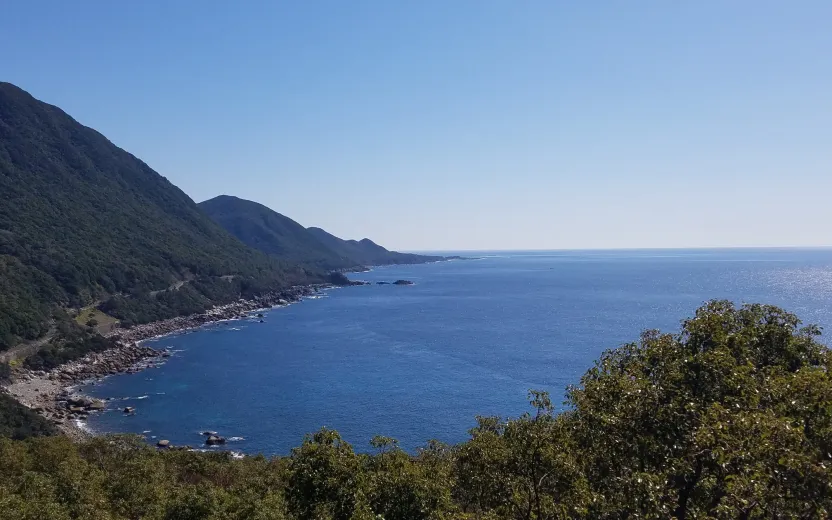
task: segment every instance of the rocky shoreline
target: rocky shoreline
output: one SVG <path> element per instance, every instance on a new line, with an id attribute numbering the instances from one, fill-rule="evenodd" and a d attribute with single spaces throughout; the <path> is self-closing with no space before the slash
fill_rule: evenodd
<path id="1" fill-rule="evenodd" d="M 77 440 L 87 437 L 90 433 L 83 425 L 90 414 L 105 410 L 106 404 L 102 401 L 88 398 L 75 392 L 75 386 L 120 373 L 132 373 L 157 365 L 170 355 L 167 351 L 161 351 L 134 343 L 119 342 L 117 346 L 102 352 L 92 353 L 82 358 L 65 364 L 50 371 L 21 371 L 16 374 L 15 381 L 6 387 L 6 391 L 20 402 L 54 423 L 60 431 Z"/>
<path id="2" fill-rule="evenodd" d="M 324 289 L 331 288 L 330 284 L 320 284 L 316 285 L 296 286 L 284 290 L 272 292 L 250 299 L 241 299 L 236 302 L 214 307 L 204 313 L 178 317 L 151 323 L 137 325 L 127 329 L 116 329 L 107 336 L 128 342 L 137 342 L 148 339 L 197 328 L 213 322 L 247 318 L 251 312 L 283 306 L 299 301 L 305 297 L 311 296 Z"/>
<path id="3" fill-rule="evenodd" d="M 170 356 L 170 352 L 141 345 L 140 341 L 197 328 L 213 322 L 250 318 L 252 312 L 288 305 L 332 286 L 328 284 L 319 285 L 297 286 L 252 298 L 214 307 L 205 313 L 179 317 L 135 326 L 128 329 L 116 329 L 107 336 L 116 340 L 116 346 L 103 352 L 92 353 L 82 358 L 62 365 L 50 371 L 18 370 L 12 383 L 7 385 L 4 390 L 20 402 L 56 424 L 60 431 L 78 441 L 91 435 L 90 431 L 83 426 L 90 414 L 101 412 L 107 408 L 106 402 L 90 398 L 76 393 L 74 387 L 120 373 L 133 373 L 156 366 Z"/>

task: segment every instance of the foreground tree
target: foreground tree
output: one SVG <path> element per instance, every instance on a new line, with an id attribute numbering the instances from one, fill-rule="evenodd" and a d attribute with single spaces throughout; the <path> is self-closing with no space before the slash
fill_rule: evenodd
<path id="1" fill-rule="evenodd" d="M 644 332 L 640 342 L 607 352 L 582 379 L 580 387 L 570 389 L 568 420 L 574 424 L 575 440 L 585 462 L 584 472 L 592 493 L 589 516 L 597 518 L 823 518 L 832 510 L 832 386 L 829 351 L 816 340 L 821 331 L 816 327 L 799 328 L 800 322 L 795 316 L 773 306 L 748 305 L 738 309 L 728 302 L 714 301 L 698 310 L 695 317 L 685 322 L 679 335 Z"/>
<path id="2" fill-rule="evenodd" d="M 490 512 L 501 518 L 524 520 L 543 518 L 571 518 L 585 514 L 588 496 L 587 484 L 583 475 L 578 452 L 571 437 L 571 425 L 565 416 L 555 416 L 550 398 L 547 393 L 531 391 L 530 402 L 535 411 L 533 415 L 528 413 L 515 420 L 504 421 L 496 417 L 479 417 L 477 426 L 471 430 L 472 439 L 458 448 L 456 463 L 458 479 L 455 488 L 455 495 L 465 511 L 479 514 Z"/>

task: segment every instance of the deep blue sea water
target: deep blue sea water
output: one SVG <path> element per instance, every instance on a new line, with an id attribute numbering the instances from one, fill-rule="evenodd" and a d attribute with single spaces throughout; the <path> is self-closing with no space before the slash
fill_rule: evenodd
<path id="1" fill-rule="evenodd" d="M 493 253 L 476 260 L 384 268 L 353 275 L 356 279 L 393 281 L 402 277 L 417 282 L 412 286 L 363 286 L 328 291 L 324 297 L 269 311 L 263 324 L 255 321 L 227 322 L 149 342 L 156 347 L 171 347 L 177 352 L 165 365 L 136 374 L 115 376 L 84 390 L 94 395 L 124 399 L 111 402 L 112 410 L 90 419 L 94 431 L 146 433 L 148 439 L 165 438 L 176 444 L 200 445 L 200 430 L 215 430 L 228 437 L 243 437 L 227 446 L 246 453 L 287 454 L 306 434 L 325 426 L 336 429 L 359 450 L 366 450 L 373 435 L 395 436 L 406 449 L 413 449 L 434 438 L 450 443 L 465 440 L 476 415 L 516 416 L 527 410 L 528 389 L 548 390 L 558 402 L 568 384 L 575 384 L 603 350 L 634 340 L 645 327 L 677 332 L 680 322 L 709 298 L 779 304 L 811 323 L 832 326 L 832 250 L 667 250 Z M 137 415 L 126 418 L 114 408 L 130 405 L 137 408 Z"/>

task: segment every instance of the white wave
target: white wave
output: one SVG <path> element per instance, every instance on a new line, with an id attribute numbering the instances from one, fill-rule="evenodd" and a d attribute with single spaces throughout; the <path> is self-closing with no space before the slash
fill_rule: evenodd
<path id="1" fill-rule="evenodd" d="M 141 400 L 146 399 L 150 396 L 147 395 L 142 396 L 136 397 L 137 400 Z"/>
<path id="2" fill-rule="evenodd" d="M 75 426 L 80 430 L 90 434 L 94 433 L 92 429 L 86 422 L 79 419 L 75 419 L 74 422 Z"/>
<path id="3" fill-rule="evenodd" d="M 232 442 L 242 441 L 246 439 L 243 437 L 229 437 L 227 440 L 227 441 Z"/>

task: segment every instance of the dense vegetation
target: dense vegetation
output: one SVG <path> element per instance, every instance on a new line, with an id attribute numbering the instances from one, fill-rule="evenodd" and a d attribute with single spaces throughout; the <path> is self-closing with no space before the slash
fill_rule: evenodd
<path id="1" fill-rule="evenodd" d="M 347 269 L 361 266 L 359 262 L 340 255 L 323 244 L 311 233 L 299 223 L 260 204 L 228 195 L 222 195 L 200 203 L 199 207 L 218 224 L 245 244 L 271 255 L 291 262 L 307 264 L 327 269 Z"/>
<path id="2" fill-rule="evenodd" d="M 0 83 L 0 351 L 20 340 L 40 337 L 51 327 L 54 307 L 77 308 L 118 295 L 118 300 L 107 304 L 111 311 L 139 322 L 207 307 L 209 301 L 234 299 L 248 287 L 275 288 L 310 280 L 317 282 L 319 275 L 274 259 L 241 243 L 208 218 L 187 195 L 135 157 L 112 144 L 101 134 L 76 122 L 60 109 L 42 102 L 9 83 Z M 158 299 L 150 295 L 186 281 L 187 291 L 171 290 Z M 129 299 L 143 299 L 139 307 L 152 310 L 137 311 Z M 226 275 L 234 275 L 236 283 L 229 285 Z"/>
<path id="3" fill-rule="evenodd" d="M 245 244 L 274 256 L 288 261 L 325 269 L 348 269 L 375 265 L 424 263 L 443 259 L 440 257 L 392 252 L 366 238 L 360 241 L 340 239 L 318 228 L 306 228 L 294 221 L 260 204 L 232 196 L 222 195 L 199 204 L 200 208 L 221 226 Z"/>
<path id="4" fill-rule="evenodd" d="M 62 333 L 59 339 L 48 343 L 33 354 L 25 358 L 23 363 L 26 368 L 34 370 L 50 370 L 70 361 L 80 358 L 92 352 L 101 352 L 115 346 L 115 340 L 100 335 L 93 330 L 78 326 L 73 326 L 69 321 L 59 323 L 61 328 L 73 328 Z"/>
<path id="5" fill-rule="evenodd" d="M 33 411 L 17 402 L 15 399 L 8 395 L 0 393 L 0 438 L 5 437 L 19 440 L 34 437 L 53 435 L 57 433 L 55 426 L 50 422 L 43 418 Z M 2 505 L 0 505 L 0 510 L 2 510 Z"/>
<path id="6" fill-rule="evenodd" d="M 639 342 L 608 351 L 567 395 L 566 411 L 556 414 L 547 394 L 531 392 L 532 412 L 512 420 L 480 416 L 468 442 L 449 447 L 433 441 L 416 454 L 403 453 L 392 439 L 375 437 L 369 454 L 359 454 L 334 431 L 323 430 L 309 437 L 287 457 L 233 459 L 226 454 L 159 451 L 127 438 L 100 438 L 77 446 L 62 438 L 32 439 L 24 442 L 0 441 L 0 508 L 7 519 L 72 518 L 371 520 L 466 518 L 529 520 L 568 518 L 611 519 L 718 518 L 828 518 L 832 503 L 832 354 L 817 341 L 817 327 L 800 328 L 798 318 L 775 307 L 752 305 L 737 309 L 727 302 L 711 302 L 686 321 L 680 334 L 644 333 Z"/>

